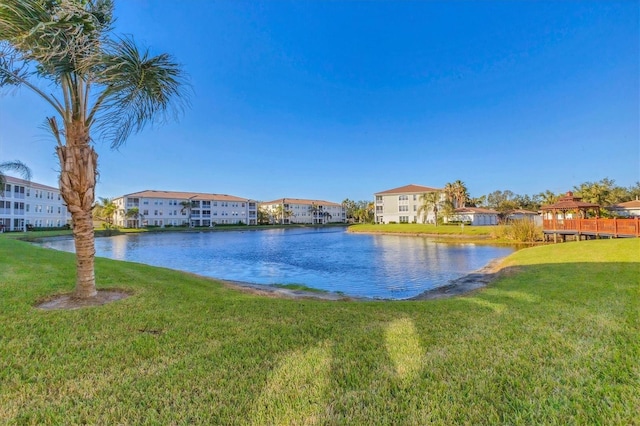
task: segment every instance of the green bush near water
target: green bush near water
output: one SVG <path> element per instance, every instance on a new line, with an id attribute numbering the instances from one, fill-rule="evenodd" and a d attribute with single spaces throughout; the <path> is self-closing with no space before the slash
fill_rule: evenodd
<path id="1" fill-rule="evenodd" d="M 587 241 L 535 247 L 516 252 L 507 259 L 508 273 L 488 288 L 466 296 L 442 300 L 406 302 L 335 302 L 265 298 L 228 289 L 216 281 L 162 268 L 97 258 L 96 271 L 99 288 L 122 288 L 134 293 L 127 299 L 99 307 L 64 311 L 43 311 L 32 307 L 37 300 L 57 293 L 68 292 L 73 288 L 74 257 L 70 254 L 41 248 L 0 236 L 0 419 L 9 424 L 226 424 L 592 424 L 627 425 L 636 423 L 640 398 L 637 360 L 640 356 L 640 239 Z"/>
<path id="2" fill-rule="evenodd" d="M 499 225 L 496 229 L 495 233 L 496 237 L 517 242 L 524 242 L 528 243 L 542 241 L 543 237 L 542 227 L 537 225 L 533 221 L 526 219 L 521 219 L 517 220 L 513 220 L 504 225 Z"/>

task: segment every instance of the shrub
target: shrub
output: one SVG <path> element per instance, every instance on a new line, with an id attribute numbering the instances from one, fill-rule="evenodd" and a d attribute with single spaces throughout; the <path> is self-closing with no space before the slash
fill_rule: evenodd
<path id="1" fill-rule="evenodd" d="M 501 238 L 521 242 L 534 242 L 543 240 L 543 235 L 541 227 L 536 225 L 533 221 L 526 219 L 512 220 L 507 224 L 497 226 L 494 235 L 497 238 Z"/>

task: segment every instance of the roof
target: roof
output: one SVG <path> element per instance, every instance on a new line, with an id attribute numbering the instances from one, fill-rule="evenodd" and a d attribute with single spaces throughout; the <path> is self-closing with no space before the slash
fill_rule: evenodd
<path id="1" fill-rule="evenodd" d="M 513 210 L 508 213 L 509 215 L 513 214 L 532 215 L 537 215 L 540 213 L 533 211 L 531 211 L 523 209 L 516 209 L 514 210 Z"/>
<path id="2" fill-rule="evenodd" d="M 169 191 L 148 190 L 138 192 L 124 195 L 118 198 L 128 197 L 151 198 L 167 199 L 188 200 L 195 200 L 228 201 L 234 201 L 245 202 L 249 201 L 248 199 L 230 195 L 222 194 L 188 192 Z"/>
<path id="3" fill-rule="evenodd" d="M 423 194 L 421 193 L 440 191 L 440 189 L 431 187 L 423 186 L 414 184 L 411 184 L 396 188 L 395 188 L 380 192 L 374 194 L 374 195 L 397 194 L 405 194 L 403 193 L 412 194 L 416 193 Z"/>
<path id="4" fill-rule="evenodd" d="M 26 180 L 6 175 L 5 174 L 6 183 L 13 184 L 23 185 L 27 187 L 42 189 L 57 191 L 59 191 L 59 188 L 49 186 Z"/>
<path id="5" fill-rule="evenodd" d="M 618 203 L 609 207 L 611 209 L 636 209 L 640 208 L 640 200 L 631 200 L 633 201 L 621 202 L 623 203 Z"/>
<path id="6" fill-rule="evenodd" d="M 574 196 L 572 192 L 569 191 L 555 203 L 550 205 L 545 205 L 541 207 L 541 210 L 580 210 L 591 209 L 600 207 L 598 204 L 582 202 L 582 198 Z"/>
<path id="7" fill-rule="evenodd" d="M 496 214 L 500 213 L 496 211 L 495 210 L 482 208 L 474 207 L 462 207 L 464 208 L 460 208 L 454 209 L 455 213 L 466 213 L 485 214 Z"/>
<path id="8" fill-rule="evenodd" d="M 281 198 L 271 201 L 263 202 L 259 203 L 262 205 L 271 205 L 288 204 L 311 205 L 313 204 L 325 206 L 333 206 L 342 207 L 342 205 L 338 203 L 321 200 L 306 199 L 288 198 Z"/>

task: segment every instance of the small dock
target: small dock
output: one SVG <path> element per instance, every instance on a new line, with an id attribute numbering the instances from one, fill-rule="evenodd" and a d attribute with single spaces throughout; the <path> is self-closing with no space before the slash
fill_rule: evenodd
<path id="1" fill-rule="evenodd" d="M 605 219 L 601 218 L 581 219 L 568 219 L 556 218 L 543 220 L 543 231 L 546 242 L 552 239 L 556 243 L 559 237 L 565 242 L 567 235 L 573 236 L 578 240 L 590 238 L 609 238 L 640 237 L 640 217 L 630 219 Z"/>

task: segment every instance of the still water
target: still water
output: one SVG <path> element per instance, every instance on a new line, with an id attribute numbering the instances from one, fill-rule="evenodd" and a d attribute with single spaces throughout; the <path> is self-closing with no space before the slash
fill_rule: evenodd
<path id="1" fill-rule="evenodd" d="M 254 230 L 221 232 L 137 234 L 96 239 L 96 256 L 142 263 L 185 271 L 216 278 L 262 284 L 300 284 L 333 292 L 341 292 L 351 296 L 390 299 L 405 299 L 445 284 L 485 265 L 493 259 L 510 254 L 515 249 L 467 243 L 453 244 L 441 243 L 422 237 L 352 234 L 341 228 L 298 228 L 292 229 Z M 74 252 L 73 240 L 57 240 L 43 243 L 45 247 Z"/>

